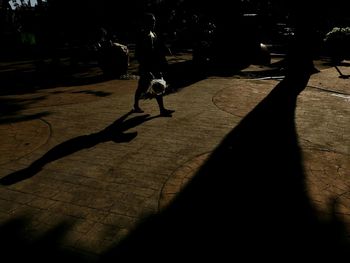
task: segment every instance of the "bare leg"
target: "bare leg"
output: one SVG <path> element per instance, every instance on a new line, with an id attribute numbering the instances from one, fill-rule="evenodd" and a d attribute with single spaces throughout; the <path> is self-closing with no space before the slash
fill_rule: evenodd
<path id="1" fill-rule="evenodd" d="M 140 87 L 139 85 L 135 93 L 134 100 L 134 109 L 135 111 L 140 110 L 139 103 L 140 98 L 142 93 L 142 89 Z"/>
<path id="2" fill-rule="evenodd" d="M 144 112 L 139 106 L 139 101 L 141 97 L 142 92 L 146 89 L 144 88 L 147 87 L 147 82 L 146 84 L 145 80 L 140 78 L 137 88 L 135 92 L 134 99 L 134 112 L 136 112 L 140 113 Z"/>
<path id="3" fill-rule="evenodd" d="M 159 107 L 160 113 L 160 115 L 165 116 L 169 116 L 170 118 L 171 114 L 175 111 L 173 110 L 166 109 L 164 106 L 163 97 L 163 96 L 156 96 L 156 99 Z"/>
<path id="4" fill-rule="evenodd" d="M 163 96 L 156 96 L 156 100 L 158 104 L 160 112 L 164 111 L 165 109 L 164 107 Z"/>

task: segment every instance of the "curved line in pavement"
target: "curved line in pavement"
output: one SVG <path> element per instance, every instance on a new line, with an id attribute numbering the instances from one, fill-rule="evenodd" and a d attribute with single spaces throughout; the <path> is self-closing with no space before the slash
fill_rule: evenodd
<path id="1" fill-rule="evenodd" d="M 43 123 L 47 128 L 47 134 L 45 142 L 39 144 L 35 146 L 28 152 L 20 156 L 15 157 L 12 159 L 11 157 L 10 159 L 3 162 L 0 162 L 0 165 L 4 165 L 12 162 L 17 161 L 29 155 L 35 151 L 42 146 L 48 143 L 49 140 L 51 136 L 52 132 L 52 128 L 50 123 L 45 120 L 41 118 L 37 119 L 32 121 L 39 121 Z"/>

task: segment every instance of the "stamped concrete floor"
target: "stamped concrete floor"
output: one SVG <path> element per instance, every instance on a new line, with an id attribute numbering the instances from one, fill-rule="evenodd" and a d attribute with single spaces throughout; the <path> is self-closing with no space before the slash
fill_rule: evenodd
<path id="1" fill-rule="evenodd" d="M 0 119 L 0 176 L 2 184 L 0 188 L 0 226 L 2 233 L 8 233 L 3 229 L 10 229 L 20 235 L 22 244 L 43 240 L 52 233 L 57 233 L 55 244 L 61 249 L 75 255 L 79 254 L 88 261 L 94 261 L 112 245 L 123 239 L 143 218 L 161 211 L 186 184 L 230 131 L 273 89 L 280 80 L 222 77 L 211 77 L 194 83 L 164 98 L 166 107 L 176 110 L 171 118 L 159 116 L 155 101 L 147 100 L 140 102 L 145 114 L 130 113 L 137 80 L 112 80 L 79 86 L 57 87 L 19 95 L 5 95 L 0 97 L 1 102 L 9 109 Z M 329 68 L 311 76 L 307 87 L 298 97 L 295 122 L 303 155 L 308 193 L 313 203 L 322 216 L 330 215 L 330 205 L 336 201 L 336 213 L 345 220 L 350 234 L 350 79 L 340 79 L 335 68 Z M 350 67 L 341 66 L 342 74 L 350 74 Z M 9 249 L 19 242 L 15 240 L 6 245 Z"/>

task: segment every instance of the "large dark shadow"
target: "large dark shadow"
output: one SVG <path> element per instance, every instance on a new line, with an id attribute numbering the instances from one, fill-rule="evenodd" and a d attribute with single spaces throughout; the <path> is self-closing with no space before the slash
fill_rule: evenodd
<path id="1" fill-rule="evenodd" d="M 33 176 L 41 170 L 46 164 L 74 153 L 83 149 L 90 148 L 100 143 L 111 141 L 118 143 L 129 142 L 137 136 L 137 132 L 124 133 L 128 130 L 154 118 L 158 116 L 149 117 L 149 114 L 137 116 L 127 119 L 128 116 L 134 112 L 130 111 L 118 119 L 113 123 L 101 131 L 93 134 L 79 136 L 66 141 L 56 146 L 50 150 L 40 158 L 32 163 L 29 167 L 23 169 L 10 174 L 0 179 L 0 184 L 5 185 L 10 185 L 29 178 Z"/>
<path id="2" fill-rule="evenodd" d="M 39 90 L 60 87 L 79 86 L 99 83 L 114 79 L 118 79 L 117 77 L 104 74 L 98 66 L 93 64 L 72 66 L 66 60 L 57 64 L 46 63 L 37 65 L 34 59 L 33 61 L 14 62 L 7 66 L 0 65 L 0 95 L 12 95 L 34 93 Z M 187 61 L 178 62 L 169 64 L 166 70 L 165 78 L 168 82 L 170 88 L 169 92 L 175 92 L 194 83 L 213 75 L 220 76 L 230 76 L 249 66 L 249 63 L 240 63 L 232 62 L 228 64 L 213 64 L 209 63 L 205 64 L 198 63 L 189 58 Z M 133 67 L 136 65 L 130 65 L 128 73 L 119 77 L 119 79 L 129 79 L 135 78 L 138 73 Z M 101 94 L 94 94 L 99 97 Z"/>
<path id="3" fill-rule="evenodd" d="M 9 71 L 0 72 L 0 95 L 8 95 L 32 93 L 38 90 L 63 86 L 77 86 L 98 83 L 107 80 L 102 74 L 91 74 L 88 76 L 84 75 L 83 69 L 72 69 L 71 67 L 55 66 L 48 65 L 42 68 L 38 69 L 33 64 L 33 68 L 29 70 L 16 69 Z"/>
<path id="4" fill-rule="evenodd" d="M 0 97 L 0 124 L 12 123 L 17 122 L 36 119 L 49 115 L 49 112 L 46 111 L 35 114 L 21 114 L 21 111 L 37 101 L 45 99 L 43 98 L 45 97 L 41 97 L 30 99 L 18 99 L 12 98 Z"/>
<path id="5" fill-rule="evenodd" d="M 202 71 L 194 64 L 192 60 L 186 60 L 188 61 L 174 63 L 168 65 L 166 79 L 172 92 L 175 92 L 181 90 L 181 89 L 197 82 L 206 78 L 207 77 L 207 73 L 203 71 Z"/>
<path id="6" fill-rule="evenodd" d="M 167 68 L 167 72 L 166 76 L 165 76 L 170 88 L 169 93 L 176 92 L 197 82 L 205 79 L 212 76 L 230 77 L 235 74 L 239 73 L 242 69 L 246 68 L 251 64 L 247 63 L 237 63 L 233 62 L 227 65 L 223 64 L 203 63 L 199 63 L 193 60 L 188 60 L 186 61 L 169 64 Z"/>
<path id="7" fill-rule="evenodd" d="M 109 76 L 105 76 L 97 66 L 93 65 L 87 65 L 71 66 L 64 63 L 56 65 L 47 64 L 39 66 L 35 65 L 35 61 L 29 61 L 21 65 L 14 65 L 10 66 L 5 70 L 0 70 L 0 95 L 8 95 L 32 93 L 38 90 L 64 86 L 76 86 L 92 84 L 103 82 L 113 78 Z"/>
<path id="8" fill-rule="evenodd" d="M 263 261 L 270 262 L 299 261 L 303 259 L 322 260 L 331 260 L 335 262 L 349 253 L 349 248 L 342 222 L 336 215 L 335 210 L 329 219 L 321 219 L 312 204 L 307 191 L 302 157 L 295 125 L 295 113 L 297 97 L 305 88 L 310 76 L 301 65 L 299 69 L 290 73 L 272 91 L 269 95 L 256 106 L 225 138 L 185 188 L 180 192 L 172 203 L 157 215 L 147 218 L 118 245 L 105 254 L 104 260 L 114 262 L 164 261 L 179 262 L 189 260 L 196 262 L 206 261 L 219 262 L 252 262 Z"/>
<path id="9" fill-rule="evenodd" d="M 14 262 L 27 262 L 31 261 L 40 262 L 63 262 L 67 261 L 78 262 L 92 262 L 92 255 L 84 255 L 83 253 L 79 253 L 75 250 L 62 246 L 65 237 L 73 225 L 71 222 L 62 222 L 52 227 L 48 230 L 35 238 L 30 238 L 28 235 L 28 224 L 30 224 L 30 218 L 24 217 L 17 217 L 17 218 L 4 222 L 0 227 L 0 248 L 2 260 L 4 262 L 10 260 Z"/>

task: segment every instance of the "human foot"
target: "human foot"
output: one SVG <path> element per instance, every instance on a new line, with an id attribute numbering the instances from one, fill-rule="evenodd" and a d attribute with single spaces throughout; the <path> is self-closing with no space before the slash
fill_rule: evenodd
<path id="1" fill-rule="evenodd" d="M 160 115 L 163 116 L 173 116 L 171 114 L 175 112 L 175 110 L 163 109 L 160 111 Z"/>
<path id="2" fill-rule="evenodd" d="M 134 107 L 133 110 L 134 113 L 143 113 L 144 111 L 139 107 Z"/>

